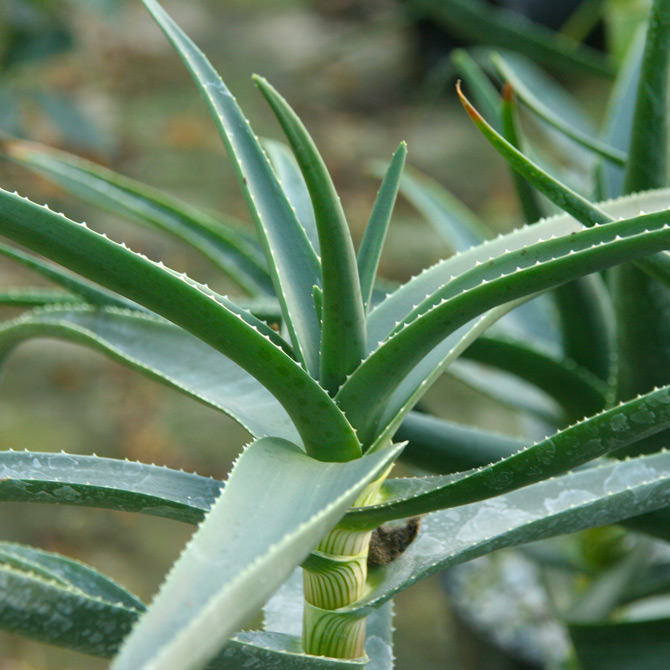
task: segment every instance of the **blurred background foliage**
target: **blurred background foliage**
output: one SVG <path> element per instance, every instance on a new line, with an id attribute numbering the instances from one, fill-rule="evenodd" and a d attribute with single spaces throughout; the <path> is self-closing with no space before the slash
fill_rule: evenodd
<path id="1" fill-rule="evenodd" d="M 501 232 L 522 223 L 506 167 L 477 134 L 455 99 L 449 49 L 462 43 L 460 37 L 393 0 L 165 0 L 166 7 L 186 32 L 193 36 L 227 80 L 260 135 L 281 137 L 249 77 L 255 71 L 267 77 L 290 100 L 312 133 L 333 174 L 358 240 L 379 183 L 359 167 L 375 159 L 387 160 L 401 139 L 409 142 L 409 162 L 444 185 Z M 1 0 L 0 5 L 0 131 L 77 152 L 197 205 L 245 219 L 244 207 L 215 130 L 185 70 L 138 0 Z M 223 478 L 247 437 L 242 429 L 220 415 L 82 348 L 41 340 L 22 347 L 4 369 L 0 393 L 0 448 L 88 453 L 153 462 Z M 148 601 L 189 535 L 192 528 L 158 519 L 100 510 L 4 504 L 0 516 L 0 536 L 83 559 Z M 397 667 L 429 670 L 447 667 L 485 668 L 471 657 L 436 580 L 431 578 L 398 597 Z M 62 211 L 201 281 L 213 281 L 214 273 L 196 256 L 165 238 L 92 209 L 5 161 L 0 164 L 2 185 Z M 592 0 L 558 3 L 505 0 L 498 3 L 619 57 L 649 5 L 643 0 Z M 385 278 L 402 281 L 451 251 L 407 202 L 399 202 L 380 269 Z M 457 382 L 443 379 L 425 400 L 432 411 L 442 416 L 512 434 L 518 429 L 516 416 Z M 0 670 L 24 670 L 107 667 L 105 662 L 0 633 Z M 555 72 L 590 112 L 598 115 L 610 78 L 587 73 L 569 77 Z M 0 280 L 5 286 L 39 281 L 1 259 Z M 489 668 L 505 668 L 492 658 Z"/>

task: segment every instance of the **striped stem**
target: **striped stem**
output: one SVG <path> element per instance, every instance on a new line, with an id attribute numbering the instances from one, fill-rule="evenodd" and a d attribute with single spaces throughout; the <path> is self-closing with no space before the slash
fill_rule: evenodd
<path id="1" fill-rule="evenodd" d="M 303 574 L 305 600 L 303 622 L 303 650 L 308 654 L 338 658 L 357 658 L 364 655 L 366 623 L 364 618 L 356 618 L 341 610 L 360 599 L 364 594 L 367 576 L 367 558 L 372 531 L 356 531 L 336 526 L 319 544 L 304 567 Z M 353 506 L 365 506 L 374 502 L 381 486 L 390 472 L 390 467 L 381 477 L 367 487 L 355 502 Z"/>

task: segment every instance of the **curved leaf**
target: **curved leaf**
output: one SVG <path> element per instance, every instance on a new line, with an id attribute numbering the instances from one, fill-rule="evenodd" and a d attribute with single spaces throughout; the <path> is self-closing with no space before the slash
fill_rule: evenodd
<path id="1" fill-rule="evenodd" d="M 397 479 L 387 481 L 381 489 L 390 499 L 375 506 L 352 510 L 341 523 L 350 527 L 373 528 L 388 520 L 407 517 L 449 507 L 454 507 L 493 497 L 563 473 L 571 469 L 664 430 L 670 426 L 670 385 L 591 417 L 559 432 L 498 462 L 460 476 L 442 478 Z"/>
<path id="2" fill-rule="evenodd" d="M 670 36 L 670 6 L 663 0 L 654 0 L 651 7 L 636 99 L 635 110 L 631 132 L 629 155 L 624 183 L 624 192 L 628 193 L 666 186 L 668 182 L 668 96 L 670 88 L 670 52 L 667 47 Z"/>
<path id="3" fill-rule="evenodd" d="M 295 441 L 299 437 L 286 412 L 268 390 L 240 367 L 186 331 L 151 315 L 116 309 L 95 309 L 88 306 L 65 306 L 32 312 L 0 324 L 0 357 L 6 356 L 15 346 L 28 339 L 43 337 L 60 338 L 90 347 L 155 380 L 172 387 L 215 409 L 225 412 L 256 437 L 272 435 Z"/>
<path id="4" fill-rule="evenodd" d="M 299 221 L 304 229 L 313 248 L 318 255 L 320 251 L 318 235 L 315 218 L 314 210 L 308 188 L 299 166 L 290 148 L 282 142 L 264 138 L 262 143 L 279 181 L 291 204 L 294 208 Z"/>
<path id="5" fill-rule="evenodd" d="M 525 83 L 522 76 L 517 72 L 512 63 L 507 62 L 500 54 L 493 54 L 493 63 L 500 74 L 511 86 L 514 92 L 523 103 L 537 116 L 577 143 L 610 161 L 618 165 L 624 165 L 627 158 L 626 154 L 615 147 L 607 145 L 594 136 L 588 134 L 577 128 L 572 126 L 536 96 L 534 92 Z"/>
<path id="6" fill-rule="evenodd" d="M 276 589 L 338 520 L 365 486 L 381 475 L 395 459 L 402 447 L 397 445 L 383 452 L 344 463 L 324 463 L 310 458 L 294 445 L 280 439 L 264 438 L 247 448 L 234 467 L 223 493 L 178 561 L 146 614 L 124 644 L 111 668 L 135 670 L 164 667 L 168 659 L 171 670 L 198 669 L 212 658 L 225 641 Z"/>
<path id="7" fill-rule="evenodd" d="M 113 306 L 132 309 L 141 309 L 132 302 L 103 290 L 96 286 L 59 267 L 40 258 L 0 243 L 0 255 L 7 257 L 36 272 L 44 277 L 70 291 L 90 304 L 104 306 Z"/>
<path id="8" fill-rule="evenodd" d="M 216 480 L 158 466 L 106 458 L 59 453 L 51 453 L 0 451 L 0 501 L 62 504 L 112 509 L 153 515 L 193 524 L 199 523 L 220 494 L 223 484 Z"/>
<path id="9" fill-rule="evenodd" d="M 362 616 L 417 581 L 445 568 L 500 549 L 620 521 L 670 504 L 670 453 L 660 453 L 592 468 L 540 483 L 491 499 L 458 508 L 429 514 L 422 521 L 419 536 L 400 557 L 386 566 L 372 570 L 370 574 L 370 593 L 355 605 L 343 611 Z"/>
<path id="10" fill-rule="evenodd" d="M 64 291 L 51 289 L 47 289 L 40 287 L 17 287 L 13 288 L 6 288 L 0 291 L 0 305 L 4 306 L 27 307 L 41 307 L 49 305 L 70 305 L 83 302 L 81 297 L 75 295 Z"/>
<path id="11" fill-rule="evenodd" d="M 507 337 L 502 333 L 498 335 L 485 335 L 476 339 L 463 354 L 464 358 L 486 364 L 515 375 L 541 389 L 556 400 L 565 411 L 568 421 L 579 420 L 601 410 L 605 406 L 609 389 L 606 383 L 584 368 L 569 359 L 560 359 L 543 350 L 516 339 Z"/>
<path id="12" fill-rule="evenodd" d="M 231 93 L 204 55 L 173 21 L 155 0 L 144 0 L 144 4 L 179 54 L 203 95 L 231 159 L 262 244 L 273 281 L 296 352 L 312 375 L 316 378 L 319 367 L 320 329 L 312 298 L 312 287 L 321 283 L 321 270 L 319 261 L 282 188 L 261 146 Z"/>
<path id="13" fill-rule="evenodd" d="M 561 214 L 519 229 L 444 260 L 426 269 L 386 297 L 369 315 L 369 340 L 372 348 L 386 338 L 400 321 L 405 319 L 413 308 L 456 276 L 507 251 L 517 250 L 552 236 L 568 235 L 583 228 L 571 215 Z M 612 218 L 636 216 L 641 211 L 653 212 L 666 208 L 670 202 L 670 189 L 657 190 L 598 203 L 598 208 L 604 210 Z"/>
<path id="14" fill-rule="evenodd" d="M 254 81 L 269 104 L 287 137 L 296 157 L 311 196 L 319 238 L 322 272 L 321 344 L 320 377 L 321 383 L 329 392 L 334 393 L 350 373 L 358 366 L 364 355 L 366 343 L 365 314 L 353 243 L 344 212 L 339 197 L 323 160 L 307 130 L 283 97 L 263 77 L 255 76 Z"/>
<path id="15" fill-rule="evenodd" d="M 457 87 L 462 104 L 475 124 L 494 147 L 507 161 L 515 169 L 556 205 L 588 227 L 611 222 L 612 220 L 602 209 L 560 182 L 531 161 L 506 140 L 481 116 Z M 636 264 L 653 278 L 666 285 L 670 285 L 670 254 L 663 252 L 636 261 Z"/>
<path id="16" fill-rule="evenodd" d="M 351 376 L 339 392 L 336 399 L 364 443 L 369 444 L 377 421 L 389 397 L 412 368 L 450 333 L 490 309 L 553 287 L 575 278 L 624 262 L 645 256 L 670 246 L 669 213 L 661 212 L 582 230 L 567 236 L 543 242 L 494 258 L 454 279 L 423 302 Z M 363 390 L 375 387 L 374 397 Z"/>
<path id="17" fill-rule="evenodd" d="M 253 294 L 272 294 L 272 285 L 263 258 L 242 232 L 157 190 L 74 155 L 30 142 L 13 140 L 3 142 L 0 146 L 12 159 L 54 182 L 73 194 L 97 206 L 167 232 L 188 244 L 233 278 L 242 288 Z"/>
<path id="18" fill-rule="evenodd" d="M 30 561 L 22 559 L 3 550 L 7 546 L 0 545 L 0 628 L 48 643 L 100 656 L 111 657 L 143 609 L 142 605 L 126 592 L 124 597 L 120 588 L 92 569 L 65 558 L 42 552 L 33 551 Z M 49 567 L 43 567 L 44 559 Z"/>
<path id="19" fill-rule="evenodd" d="M 241 310 L 232 310 L 210 293 L 184 277 L 77 223 L 20 197 L 0 190 L 0 203 L 3 213 L 0 223 L 0 233 L 68 267 L 72 270 L 138 303 L 178 325 L 230 358 L 262 383 L 286 409 L 299 432 L 308 451 L 325 459 L 348 459 L 360 455 L 360 448 L 353 430 L 342 413 L 326 393 L 303 367 L 270 341 L 267 335 L 249 323 L 253 316 L 241 317 Z"/>
<path id="20" fill-rule="evenodd" d="M 384 242 L 388 229 L 405 163 L 407 152 L 407 146 L 403 141 L 394 154 L 390 163 L 385 173 L 364 233 L 357 256 L 357 263 L 361 286 L 361 291 L 365 309 L 367 314 L 372 298 L 375 280 Z"/>
<path id="21" fill-rule="evenodd" d="M 401 457 L 402 461 L 436 474 L 448 474 L 494 463 L 522 449 L 522 443 L 512 438 L 496 433 L 439 419 L 433 416 L 411 411 L 394 437 L 397 441 L 408 441 Z"/>
<path id="22" fill-rule="evenodd" d="M 97 656 L 110 657 L 116 653 L 126 635 L 146 608 L 140 601 L 113 582 L 85 565 L 59 555 L 11 543 L 0 543 L 0 628 L 51 644 Z M 365 667 L 365 661 L 344 661 L 308 656 L 301 652 L 299 637 L 254 631 L 237 633 L 208 666 L 206 670 L 237 670 L 241 667 L 262 670 L 352 670 Z M 26 592 L 31 596 L 32 600 L 25 600 Z"/>

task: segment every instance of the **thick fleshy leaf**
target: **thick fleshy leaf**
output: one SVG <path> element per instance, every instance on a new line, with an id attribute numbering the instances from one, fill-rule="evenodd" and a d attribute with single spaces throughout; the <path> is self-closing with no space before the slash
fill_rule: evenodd
<path id="1" fill-rule="evenodd" d="M 447 189 L 415 169 L 407 168 L 401 181 L 400 188 L 403 195 L 412 203 L 450 247 L 457 252 L 462 252 L 490 239 L 492 234 L 478 217 L 454 197 Z M 547 331 L 546 304 L 537 304 L 547 298 L 541 296 L 506 315 L 499 325 L 525 335 L 539 336 L 537 324 L 542 324 Z M 547 332 L 543 332 L 540 336 L 545 337 Z M 378 336 L 373 332 L 373 339 Z M 371 347 L 375 342 L 370 342 Z"/>
<path id="2" fill-rule="evenodd" d="M 612 278 L 613 295 L 616 314 L 618 354 L 620 360 L 617 383 L 617 398 L 626 399 L 657 384 L 670 382 L 670 353 L 663 343 L 670 334 L 670 286 L 663 287 L 638 268 L 627 265 L 616 269 Z M 651 8 L 636 98 L 636 105 L 631 132 L 629 158 L 626 168 L 623 189 L 628 193 L 667 185 L 669 176 L 668 154 L 670 104 L 668 98 L 670 91 L 670 57 L 667 46 L 670 36 L 670 7 L 667 3 L 654 0 Z M 638 445 L 635 449 L 652 449 L 656 447 L 649 445 Z"/>
<path id="3" fill-rule="evenodd" d="M 603 210 L 550 175 L 539 166 L 531 161 L 500 135 L 476 110 L 458 88 L 458 93 L 465 108 L 475 124 L 494 147 L 507 161 L 513 168 L 519 172 L 542 193 L 563 210 L 588 227 L 613 221 Z M 652 277 L 670 287 L 670 254 L 664 252 L 636 261 L 637 265 Z"/>
<path id="4" fill-rule="evenodd" d="M 25 545 L 7 542 L 0 542 L 0 563 L 22 570 L 36 572 L 39 576 L 49 579 L 78 590 L 91 597 L 104 599 L 112 603 L 118 603 L 132 609 L 143 610 L 144 606 L 140 600 L 118 585 L 91 568 L 79 562 L 60 555 L 33 548 Z"/>
<path id="5" fill-rule="evenodd" d="M 521 249 L 542 239 L 563 235 L 582 230 L 582 226 L 568 215 L 560 215 L 518 230 L 445 260 L 426 270 L 392 293 L 369 316 L 370 338 L 381 342 L 408 313 L 427 296 L 457 276 L 510 250 Z M 476 323 L 464 326 L 446 339 L 412 371 L 390 399 L 379 425 L 380 442 L 392 436 L 402 420 L 430 386 L 467 346 L 489 326 L 515 305 L 509 303 L 491 311 L 487 316 Z M 633 216 L 642 209 L 655 211 L 666 207 L 670 197 L 670 190 L 660 190 L 626 197 L 600 204 L 611 216 Z M 547 406 L 547 397 L 540 398 L 534 391 L 530 397 L 534 410 L 552 425 L 561 425 L 563 420 L 555 407 Z M 503 397 L 518 394 L 518 383 L 511 387 L 509 377 L 502 385 L 496 381 L 496 390 L 503 393 Z M 474 381 L 482 376 L 480 371 Z M 528 399 L 527 391 L 523 396 Z"/>
<path id="6" fill-rule="evenodd" d="M 321 345 L 320 382 L 329 392 L 334 393 L 346 378 L 360 363 L 365 353 L 366 341 L 365 314 L 353 242 L 340 200 L 325 164 L 306 128 L 284 98 L 263 77 L 255 76 L 254 81 L 274 112 L 292 148 L 303 175 L 312 200 L 319 239 L 322 271 Z"/>
<path id="7" fill-rule="evenodd" d="M 145 609 L 141 603 L 114 583 L 88 567 L 64 557 L 5 543 L 0 544 L 0 628 L 48 643 L 104 657 L 112 656 L 138 616 Z"/>
<path id="8" fill-rule="evenodd" d="M 388 295 L 369 315 L 369 337 L 371 350 L 390 334 L 398 322 L 403 320 L 409 315 L 413 308 L 453 278 L 490 259 L 502 255 L 507 250 L 518 250 L 552 236 L 568 235 L 582 229 L 581 225 L 569 215 L 561 214 L 522 228 L 439 262 L 423 271 L 405 284 Z M 670 202 L 670 189 L 657 190 L 598 203 L 598 208 L 603 210 L 612 218 L 636 216 L 641 211 L 654 212 L 666 208 Z"/>
<path id="9" fill-rule="evenodd" d="M 512 409 L 515 413 L 529 416 L 534 420 L 538 420 L 547 427 L 561 428 L 565 425 L 565 413 L 558 403 L 538 388 L 527 383 L 516 376 L 502 371 L 496 368 L 471 361 L 462 356 L 450 364 L 447 369 L 446 374 L 476 391 L 484 397 L 490 399 L 500 406 Z"/>
<path id="10" fill-rule="evenodd" d="M 632 127 L 629 153 L 624 186 L 624 193 L 629 193 L 666 186 L 668 182 L 668 163 L 667 150 L 669 133 L 668 124 L 668 96 L 670 88 L 670 52 L 667 47 L 670 36 L 670 6 L 663 0 L 654 0 L 649 18 Z"/>
<path id="11" fill-rule="evenodd" d="M 263 145 L 285 193 L 290 202 L 316 253 L 319 254 L 320 250 L 314 211 L 310 194 L 299 166 L 290 148 L 282 142 L 266 138 L 262 140 Z"/>
<path id="12" fill-rule="evenodd" d="M 154 515 L 193 524 L 199 523 L 220 494 L 223 484 L 213 479 L 153 465 L 91 456 L 57 453 L 2 451 L 0 455 L 0 501 L 62 504 L 111 509 Z"/>
<path id="13" fill-rule="evenodd" d="M 312 299 L 312 286 L 321 284 L 321 270 L 319 261 L 259 142 L 231 93 L 205 56 L 174 22 L 155 0 L 144 0 L 145 5 L 176 50 L 194 79 L 204 97 L 230 157 L 262 244 L 273 281 L 296 352 L 314 377 L 318 376 L 321 332 Z"/>
<path id="14" fill-rule="evenodd" d="M 670 504 L 670 453 L 660 453 L 624 461 L 619 461 L 580 471 L 460 508 L 431 513 L 423 518 L 419 536 L 400 557 L 386 566 L 370 571 L 371 592 L 345 611 L 362 615 L 420 579 L 450 566 L 467 561 L 495 550 L 620 521 Z"/>
<path id="15" fill-rule="evenodd" d="M 569 38 L 527 20 L 512 11 L 489 6 L 483 2 L 470 0 L 412 0 L 411 6 L 429 15 L 467 40 L 521 53 L 534 60 L 543 62 L 554 68 L 565 70 L 571 73 L 576 69 L 603 75 L 612 75 L 615 69 L 609 58 Z"/>
<path id="16" fill-rule="evenodd" d="M 544 214 L 543 204 L 534 188 L 515 170 L 511 170 L 511 174 L 525 223 L 532 223 L 541 219 Z M 501 110 L 502 122 L 502 134 L 508 142 L 519 150 L 523 150 L 522 137 L 519 126 L 516 101 L 513 90 L 508 86 L 504 86 L 502 90 L 502 106 Z"/>
<path id="17" fill-rule="evenodd" d="M 78 277 L 54 264 L 15 248 L 0 243 L 0 255 L 7 257 L 36 272 L 51 281 L 74 293 L 88 303 L 103 306 L 113 306 L 134 309 L 140 307 L 125 299 L 103 290 L 91 283 Z"/>
<path id="18" fill-rule="evenodd" d="M 273 336 L 266 332 L 270 328 L 247 313 L 183 276 L 143 257 L 80 224 L 20 197 L 0 190 L 0 203 L 3 213 L 0 223 L 1 234 L 138 303 L 187 330 L 235 362 L 260 381 L 284 407 L 299 431 L 307 451 L 326 459 L 349 459 L 361 454 L 353 429 L 328 395 L 300 364 L 272 342 Z"/>
<path id="19" fill-rule="evenodd" d="M 255 437 L 275 435 L 290 440 L 298 439 L 298 434 L 285 411 L 269 391 L 240 367 L 192 335 L 168 322 L 141 313 L 114 309 L 95 309 L 88 306 L 70 306 L 34 311 L 0 325 L 0 356 L 4 357 L 23 341 L 43 337 L 64 339 L 90 347 L 149 377 L 174 388 L 232 417 Z"/>
<path id="20" fill-rule="evenodd" d="M 376 431 L 375 426 L 389 398 L 408 373 L 448 335 L 473 319 L 493 308 L 556 286 L 578 277 L 670 247 L 669 213 L 661 212 L 585 229 L 564 237 L 546 241 L 494 258 L 454 279 L 418 306 L 392 334 L 350 377 L 337 395 L 338 402 L 358 431 L 359 438 L 368 446 Z M 376 389 L 374 396 L 363 390 L 372 387 Z"/>
<path id="21" fill-rule="evenodd" d="M 117 652 L 123 640 L 146 608 L 140 601 L 113 582 L 85 565 L 59 555 L 16 544 L 0 543 L 0 628 L 48 643 L 96 656 L 111 657 Z M 365 661 L 345 661 L 307 656 L 301 651 L 299 638 L 279 633 L 253 631 L 237 633 L 209 665 L 206 670 L 238 670 L 242 667 L 252 670 L 352 670 L 365 667 Z M 376 613 L 371 618 L 373 624 L 378 617 Z M 31 599 L 26 599 L 26 593 L 30 593 Z"/>
<path id="22" fill-rule="evenodd" d="M 385 521 L 427 513 L 434 510 L 463 505 L 502 494 L 550 478 L 666 429 L 670 426 L 670 386 L 658 390 L 586 419 L 498 462 L 463 475 L 428 478 L 387 480 L 381 491 L 389 499 L 377 505 L 350 511 L 342 523 L 352 527 L 376 527 Z"/>
<path id="23" fill-rule="evenodd" d="M 496 462 L 522 449 L 522 442 L 504 435 L 439 419 L 431 415 L 412 411 L 406 418 L 395 436 L 395 440 L 408 442 L 401 457 L 402 461 L 435 474 L 448 474 L 483 466 Z"/>
<path id="24" fill-rule="evenodd" d="M 615 147 L 609 146 L 604 143 L 595 136 L 586 133 L 580 129 L 572 126 L 555 109 L 539 98 L 536 92 L 525 83 L 522 73 L 517 72 L 513 62 L 509 62 L 497 54 L 493 56 L 493 61 L 498 71 L 503 78 L 511 87 L 520 100 L 536 115 L 551 126 L 582 146 L 618 165 L 624 165 L 626 161 L 626 154 Z M 486 111 L 483 115 L 486 119 Z"/>
<path id="25" fill-rule="evenodd" d="M 0 291 L 0 305 L 4 306 L 23 307 L 40 307 L 50 305 L 69 305 L 81 303 L 82 298 L 73 294 L 55 289 L 47 289 L 40 287 L 16 287 L 14 288 L 6 288 Z"/>
<path id="26" fill-rule="evenodd" d="M 600 135 L 603 141 L 624 151 L 628 151 L 629 147 L 635 109 L 636 93 L 638 86 L 645 40 L 643 31 L 639 31 L 635 38 L 632 42 L 624 59 L 619 68 L 615 82 L 609 97 Z M 609 162 L 605 162 L 598 166 L 601 197 L 608 198 L 621 196 L 623 192 L 624 169 Z"/>
<path id="27" fill-rule="evenodd" d="M 385 173 L 364 233 L 357 256 L 357 263 L 361 286 L 361 292 L 365 310 L 368 311 L 371 303 L 375 280 L 384 242 L 388 229 L 405 163 L 407 152 L 406 145 L 403 141 L 395 152 Z"/>
<path id="28" fill-rule="evenodd" d="M 539 347 L 534 347 L 521 340 L 509 338 L 502 333 L 494 336 L 486 334 L 473 342 L 463 355 L 466 359 L 489 365 L 515 375 L 541 389 L 559 403 L 564 410 L 568 421 L 576 421 L 603 409 L 606 403 L 609 388 L 605 382 L 571 360 L 557 357 Z"/>
<path id="29" fill-rule="evenodd" d="M 77 156 L 33 143 L 21 141 L 6 141 L 0 147 L 14 160 L 54 182 L 73 194 L 95 205 L 171 234 L 200 252 L 237 282 L 243 288 L 253 294 L 272 293 L 272 285 L 262 254 L 246 237 L 245 232 L 181 202 L 157 190 Z"/>
<path id="30" fill-rule="evenodd" d="M 171 670 L 201 668 L 210 660 L 225 641 L 270 595 L 307 556 L 313 547 L 338 520 L 365 486 L 381 475 L 398 455 L 402 447 L 398 445 L 379 453 L 344 463 L 324 463 L 310 458 L 288 441 L 264 437 L 246 449 L 234 467 L 223 493 L 174 567 L 150 608 L 128 639 L 112 666 L 116 670 L 130 669 L 135 670 L 164 667 L 168 659 Z"/>
<path id="31" fill-rule="evenodd" d="M 565 356 L 606 382 L 615 378 L 617 360 L 614 354 L 615 342 L 615 316 L 611 295 L 601 275 L 593 274 L 560 287 L 554 291 L 553 295 L 559 317 L 562 345 Z"/>

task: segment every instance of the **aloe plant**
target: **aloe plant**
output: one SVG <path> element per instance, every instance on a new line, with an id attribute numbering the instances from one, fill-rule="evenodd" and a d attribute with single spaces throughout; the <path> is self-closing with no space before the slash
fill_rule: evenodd
<path id="1" fill-rule="evenodd" d="M 662 534 L 662 521 L 650 514 L 670 505 L 669 454 L 660 451 L 617 461 L 607 456 L 670 429 L 670 386 L 664 385 L 614 405 L 610 358 L 590 353 L 612 347 L 607 294 L 597 273 L 624 264 L 669 284 L 670 222 L 666 208 L 670 192 L 662 188 L 598 203 L 576 194 L 532 164 L 467 104 L 472 116 L 515 167 L 566 211 L 492 240 L 472 216 L 468 222 L 440 189 L 403 170 L 407 148 L 401 143 L 388 166 L 359 251 L 355 252 L 344 212 L 324 162 L 304 125 L 277 91 L 260 76 L 254 80 L 276 116 L 290 146 L 259 142 L 235 99 L 207 59 L 154 0 L 144 3 L 190 71 L 215 120 L 254 222 L 255 237 L 224 217 L 217 218 L 81 159 L 25 142 L 6 141 L 5 153 L 89 201 L 176 236 L 232 277 L 246 295 L 231 299 L 82 225 L 16 194 L 0 190 L 0 235 L 29 251 L 3 244 L 1 253 L 56 282 L 62 290 L 6 289 L 2 303 L 33 308 L 0 325 L 0 349 L 6 356 L 25 339 L 50 336 L 86 345 L 235 419 L 253 435 L 225 483 L 150 465 L 86 456 L 13 451 L 0 453 L 0 499 L 104 507 L 166 517 L 199 526 L 150 606 L 90 568 L 64 557 L 14 544 L 0 544 L 0 627 L 47 642 L 111 659 L 114 669 L 277 668 L 392 668 L 391 598 L 428 574 L 496 550 L 623 520 L 646 532 Z M 559 429 L 535 443 L 458 426 L 413 410 L 430 387 L 463 354 L 466 361 L 491 364 L 534 385 L 551 402 L 536 414 Z M 374 289 L 377 268 L 397 192 L 401 187 L 426 213 L 442 213 L 441 224 L 457 243 L 458 251 L 385 296 Z M 565 340 L 566 356 L 536 345 L 533 335 L 548 303 L 543 293 L 566 285 L 574 287 L 562 298 L 596 308 L 585 320 L 587 336 Z M 423 515 L 416 540 L 370 558 L 371 536 L 381 524 Z M 391 479 L 391 469 L 406 447 L 406 457 L 440 474 Z M 238 632 L 249 616 L 265 604 L 265 631 Z M 640 149 L 628 165 L 630 175 L 649 158 Z M 660 74 L 650 66 L 640 84 Z"/>

